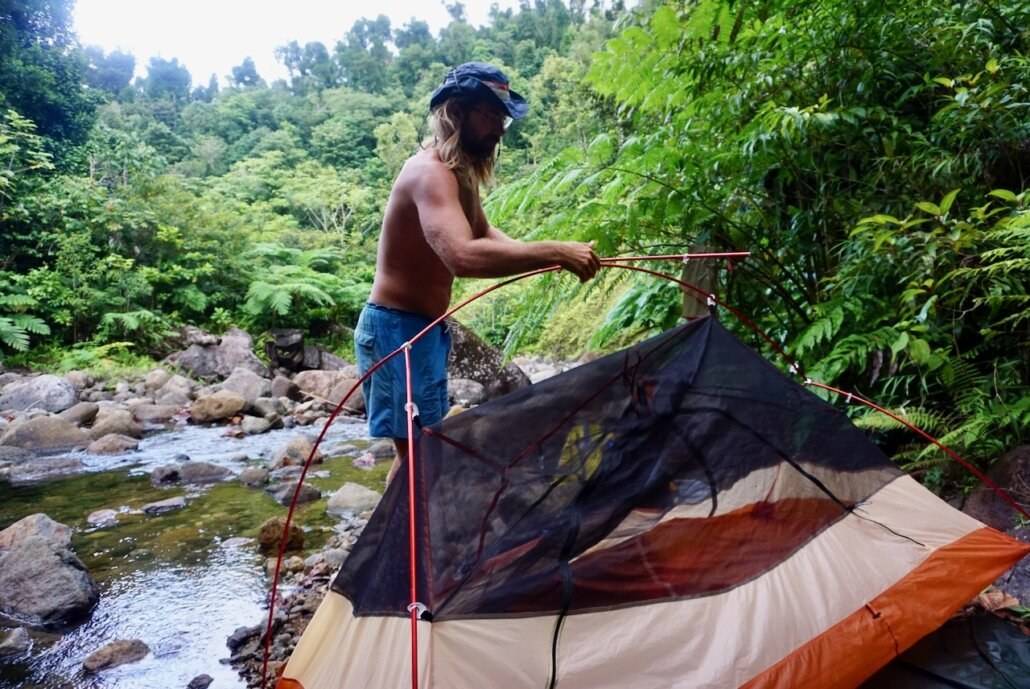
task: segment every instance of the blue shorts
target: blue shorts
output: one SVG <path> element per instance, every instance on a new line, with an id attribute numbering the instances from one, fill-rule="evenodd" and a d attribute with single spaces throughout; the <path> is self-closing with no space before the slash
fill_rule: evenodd
<path id="1" fill-rule="evenodd" d="M 412 397 L 418 411 L 415 428 L 432 425 L 440 421 L 449 409 L 447 382 L 447 362 L 451 344 L 450 334 L 445 323 L 440 323 L 414 344 L 411 351 Z M 426 327 L 433 320 L 421 315 L 368 303 L 361 312 L 354 334 L 357 365 L 362 375 L 378 362 Z M 374 372 L 363 384 L 370 437 L 407 439 L 406 384 L 405 354 L 399 353 Z"/>

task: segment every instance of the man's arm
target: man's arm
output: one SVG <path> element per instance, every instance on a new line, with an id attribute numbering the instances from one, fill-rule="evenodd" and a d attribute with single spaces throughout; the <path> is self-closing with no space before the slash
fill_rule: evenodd
<path id="1" fill-rule="evenodd" d="M 599 267 L 598 259 L 589 245 L 576 242 L 562 242 L 552 241 L 524 242 L 512 239 L 499 230 L 487 226 L 487 231 L 477 238 L 460 204 L 458 184 L 454 174 L 442 167 L 429 170 L 419 177 L 412 194 L 426 240 L 450 271 L 457 277 L 503 277 L 558 264 L 574 273 L 583 281 L 593 277 Z"/>

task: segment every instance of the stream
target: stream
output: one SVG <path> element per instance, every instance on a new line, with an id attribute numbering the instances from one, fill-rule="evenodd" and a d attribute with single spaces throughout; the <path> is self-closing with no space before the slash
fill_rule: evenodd
<path id="1" fill-rule="evenodd" d="M 145 437 L 137 451 L 112 457 L 75 453 L 86 467 L 86 474 L 55 481 L 23 485 L 0 484 L 0 530 L 30 514 L 42 512 L 74 529 L 72 547 L 96 580 L 101 599 L 87 621 L 61 634 L 30 631 L 34 643 L 27 659 L 0 665 L 0 689 L 181 689 L 200 673 L 213 677 L 213 689 L 245 687 L 232 668 L 218 661 L 229 656 L 226 639 L 237 627 L 257 624 L 265 613 L 262 604 L 270 584 L 263 571 L 265 561 L 253 540 L 264 520 L 287 511 L 264 492 L 230 480 L 216 485 L 153 487 L 148 476 L 154 467 L 188 459 L 225 466 L 235 474 L 250 466 L 262 466 L 276 449 L 300 433 L 315 439 L 322 422 L 309 427 L 277 430 L 238 439 L 224 436 L 225 426 L 184 426 Z M 308 481 L 323 491 L 324 499 L 299 507 L 294 520 L 306 530 L 306 552 L 323 544 L 337 522 L 325 512 L 326 496 L 345 481 L 357 481 L 381 492 L 386 466 L 369 472 L 354 468 L 349 457 L 333 456 L 365 446 L 366 424 L 340 418 L 330 429 L 320 449 L 330 459 L 310 471 Z M 114 639 L 142 639 L 152 651 L 145 659 L 92 675 L 82 671 L 84 657 Z M 143 504 L 180 495 L 187 498 L 186 508 L 152 518 L 139 512 Z M 99 508 L 119 511 L 118 525 L 104 528 L 89 527 L 85 517 Z M 14 623 L 0 617 L 0 631 Z"/>

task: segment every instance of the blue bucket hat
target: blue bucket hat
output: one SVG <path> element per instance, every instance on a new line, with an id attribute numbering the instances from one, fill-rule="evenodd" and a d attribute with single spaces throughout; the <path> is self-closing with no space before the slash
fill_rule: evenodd
<path id="1" fill-rule="evenodd" d="M 467 62 L 449 71 L 442 85 L 435 90 L 430 99 L 430 111 L 448 99 L 456 96 L 494 101 L 503 106 L 513 119 L 519 119 L 525 116 L 528 111 L 528 104 L 523 97 L 509 88 L 509 80 L 501 70 L 490 64 L 479 62 Z"/>

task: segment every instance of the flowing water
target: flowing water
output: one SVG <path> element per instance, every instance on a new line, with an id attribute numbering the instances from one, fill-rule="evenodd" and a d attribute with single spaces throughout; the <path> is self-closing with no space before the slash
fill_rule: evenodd
<path id="1" fill-rule="evenodd" d="M 237 537 L 252 538 L 266 519 L 286 511 L 264 492 L 231 481 L 205 487 L 152 487 L 148 475 L 153 467 L 174 462 L 177 455 L 218 464 L 238 473 L 301 432 L 314 437 L 320 427 L 283 430 L 237 439 L 224 437 L 222 427 L 185 427 L 152 435 L 141 442 L 139 451 L 115 457 L 80 455 L 88 473 L 64 480 L 19 486 L 0 484 L 0 529 L 29 514 L 41 512 L 74 529 L 72 547 L 98 583 L 101 600 L 86 622 L 61 634 L 32 633 L 34 643 L 28 658 L 0 666 L 0 689 L 183 689 L 194 676 L 205 673 L 214 678 L 213 689 L 244 687 L 232 669 L 219 661 L 230 654 L 224 641 L 237 627 L 255 625 L 265 614 L 262 604 L 269 583 L 263 572 L 264 560 L 253 543 Z M 82 662 L 87 655 L 114 639 L 141 639 L 152 651 L 144 660 L 91 675 L 82 672 Z M 381 491 L 386 468 L 383 464 L 370 473 L 354 468 L 348 457 L 337 457 L 318 467 L 310 482 L 326 492 L 351 479 Z M 336 520 L 325 514 L 325 499 L 299 507 L 294 520 L 307 531 L 307 548 L 320 546 L 332 530 Z M 333 425 L 322 447 L 332 456 L 347 443 L 360 447 L 368 429 L 363 423 L 343 423 Z M 144 503 L 184 495 L 188 505 L 182 510 L 151 518 L 139 511 Z M 105 528 L 88 527 L 85 516 L 97 509 L 119 510 L 119 524 Z"/>

